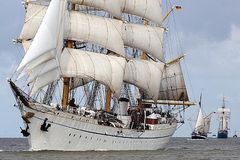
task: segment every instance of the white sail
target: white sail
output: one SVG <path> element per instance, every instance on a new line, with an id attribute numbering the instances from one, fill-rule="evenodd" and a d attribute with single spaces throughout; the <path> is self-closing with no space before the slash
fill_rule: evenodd
<path id="1" fill-rule="evenodd" d="M 183 75 L 180 64 L 180 61 L 178 60 L 166 65 L 164 75 L 162 80 L 161 83 L 159 97 L 160 100 L 168 100 L 185 101 L 189 101 L 188 96 Z"/>
<path id="2" fill-rule="evenodd" d="M 130 60 L 127 64 L 124 77 L 124 81 L 128 83 L 132 84 L 147 92 L 150 97 L 154 100 L 157 100 L 159 92 L 161 78 L 163 73 L 162 73 L 164 66 L 164 64 L 161 65 L 162 69 L 157 66 L 156 62 L 152 62 L 145 60 Z"/>
<path id="3" fill-rule="evenodd" d="M 146 52 L 156 58 L 162 61 L 164 61 L 163 46 L 163 37 L 164 29 L 159 27 L 154 27 L 141 25 L 135 24 L 126 24 L 123 38 L 124 40 L 125 45 L 142 50 L 142 51 Z"/>
<path id="4" fill-rule="evenodd" d="M 61 59 L 61 64 L 60 66 L 63 78 L 64 77 L 77 77 L 81 78 L 86 79 L 92 78 L 108 86 L 113 92 L 117 97 L 119 97 L 125 69 L 126 61 L 124 58 L 113 56 L 108 56 L 103 54 L 99 54 L 80 50 L 72 49 L 65 48 L 62 54 Z"/>
<path id="5" fill-rule="evenodd" d="M 199 111 L 198 116 L 195 127 L 195 132 L 199 133 L 198 132 L 204 133 L 204 122 L 205 124 L 204 118 L 201 107 L 199 107 Z"/>
<path id="6" fill-rule="evenodd" d="M 39 78 L 44 74 L 45 74 L 50 71 L 57 69 L 58 67 L 57 61 L 54 59 L 52 59 L 34 68 L 33 69 L 28 71 L 28 74 L 29 76 L 26 83 L 29 83 L 33 82 L 38 76 Z"/>
<path id="7" fill-rule="evenodd" d="M 29 49 L 32 42 L 31 40 L 27 41 L 28 40 L 24 40 L 20 43 L 22 43 L 24 51 L 25 51 L 26 54 L 28 50 Z"/>
<path id="8" fill-rule="evenodd" d="M 47 72 L 36 78 L 36 80 L 34 81 L 32 89 L 30 95 L 31 96 L 33 95 L 42 88 L 56 80 L 58 80 L 60 78 L 59 74 L 60 76 L 59 69 L 57 68 L 52 70 L 51 70 Z"/>
<path id="9" fill-rule="evenodd" d="M 122 38 L 122 34 L 123 22 L 118 20 L 91 15 L 86 14 L 75 11 L 66 11 L 65 19 L 64 30 L 65 35 L 65 39 L 81 41 L 92 42 L 100 45 L 120 55 L 124 56 L 124 46 Z M 38 30 L 47 9 L 47 7 L 40 5 L 33 4 L 34 6 L 33 8 L 38 11 L 36 13 L 27 17 L 26 22 L 21 33 L 19 38 L 23 40 L 30 40 L 34 38 Z M 29 6 L 30 12 L 32 7 L 33 6 Z"/>
<path id="10" fill-rule="evenodd" d="M 121 18 L 122 11 L 121 10 L 121 1 L 119 0 L 114 0 L 114 3 L 113 0 L 69 0 L 73 3 L 77 4 L 84 5 L 92 7 L 101 9 L 106 11 L 110 13 L 115 17 Z"/>
<path id="11" fill-rule="evenodd" d="M 122 38 L 122 31 L 123 25 L 122 21 L 116 20 L 110 18 L 106 18 L 87 14 L 76 12 L 78 11 L 73 11 L 69 12 L 70 16 L 71 17 L 65 19 L 70 21 L 70 22 L 66 24 L 65 34 L 65 38 L 73 40 L 84 41 L 96 43 L 114 52 L 123 56 L 125 55 L 124 52 L 124 46 Z"/>
<path id="12" fill-rule="evenodd" d="M 121 16 L 122 12 L 131 14 L 139 16 L 156 23 L 159 25 L 162 23 L 162 0 L 113 0 L 71 0 L 69 1 L 77 4 L 84 5 L 92 7 L 101 9 L 106 11 L 113 15 L 113 16 L 118 18 L 121 19 Z M 51 1 L 49 0 L 44 0 L 47 1 Z"/>
<path id="13" fill-rule="evenodd" d="M 218 108 L 218 112 L 220 121 L 219 130 L 228 130 L 228 121 L 230 114 L 230 109 L 228 108 Z"/>
<path id="14" fill-rule="evenodd" d="M 230 113 L 230 109 L 228 108 L 218 108 L 218 113 L 221 114 L 221 113 L 224 114 L 229 114 Z"/>
<path id="15" fill-rule="evenodd" d="M 208 116 L 204 118 L 204 133 L 208 133 L 210 128 L 211 118 L 211 116 Z"/>
<path id="16" fill-rule="evenodd" d="M 32 43 L 27 53 L 24 57 L 18 68 L 18 71 L 23 69 L 23 72 L 27 72 L 37 66 L 51 59 L 52 59 L 56 58 L 57 54 L 62 47 L 63 43 L 63 27 L 64 23 L 62 18 L 64 14 L 64 12 L 66 5 L 66 0 L 52 0 L 50 4 L 46 14 Z"/>
<path id="17" fill-rule="evenodd" d="M 80 41 L 92 42 L 100 45 L 114 52 L 124 56 L 123 44 L 146 52 L 159 60 L 164 61 L 163 46 L 163 37 L 164 29 L 159 27 L 155 27 L 133 24 L 123 24 L 123 22 L 119 20 L 115 20 L 110 18 L 105 18 L 97 16 L 85 14 L 74 11 L 67 11 L 66 21 L 65 26 L 65 39 L 75 40 Z M 23 28 L 31 28 L 31 32 L 25 32 L 21 34 L 20 38 L 25 40 L 33 38 L 39 27 L 41 18 L 36 17 L 32 17 L 31 24 L 26 23 Z M 38 6 L 41 8 L 43 6 Z"/>
<path id="18" fill-rule="evenodd" d="M 20 39 L 29 40 L 33 39 L 36 34 L 43 19 L 47 11 L 47 7 L 42 5 L 32 4 L 34 3 L 29 3 L 27 7 L 25 19 L 24 25 L 22 29 L 21 33 L 19 37 Z"/>
<path id="19" fill-rule="evenodd" d="M 123 2 L 122 8 L 123 12 L 129 13 L 135 15 L 145 18 L 154 22 L 160 25 L 162 21 L 162 0 L 122 0 Z"/>

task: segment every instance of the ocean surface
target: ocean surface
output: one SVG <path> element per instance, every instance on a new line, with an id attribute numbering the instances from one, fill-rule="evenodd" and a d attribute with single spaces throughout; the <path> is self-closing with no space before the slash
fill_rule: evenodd
<path id="1" fill-rule="evenodd" d="M 0 160 L 240 160 L 240 138 L 219 139 L 211 138 L 204 140 L 191 140 L 187 138 L 172 138 L 170 142 L 165 149 L 161 150 L 153 151 L 121 151 L 97 152 L 93 151 L 85 152 L 67 152 L 45 151 L 40 151 L 36 152 L 28 151 L 28 144 L 26 139 L 20 138 L 4 138 L 0 140 Z"/>

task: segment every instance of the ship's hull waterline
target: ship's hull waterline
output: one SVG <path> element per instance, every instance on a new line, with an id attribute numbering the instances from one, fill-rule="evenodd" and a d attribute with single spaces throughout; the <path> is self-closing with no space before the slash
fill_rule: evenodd
<path id="1" fill-rule="evenodd" d="M 194 139 L 206 139 L 208 137 L 206 135 L 194 134 L 193 133 L 191 138 Z"/>
<path id="2" fill-rule="evenodd" d="M 226 130 L 221 130 L 223 131 L 218 131 L 217 139 L 218 138 L 228 138 L 228 131 Z"/>
<path id="3" fill-rule="evenodd" d="M 43 106 L 39 105 L 37 109 L 32 109 L 24 106 L 23 109 L 22 114 L 30 113 L 34 113 L 34 117 L 27 119 L 31 122 L 28 124 L 30 136 L 28 138 L 30 149 L 35 151 L 42 150 L 50 150 L 73 151 L 83 151 L 94 150 L 98 151 L 117 150 L 155 150 L 159 149 L 164 148 L 169 141 L 171 137 L 174 133 L 176 129 L 177 125 L 176 123 L 168 124 L 160 124 L 155 126 L 156 128 L 155 130 L 151 130 L 139 131 L 131 129 L 125 129 L 121 128 L 98 125 L 95 119 L 72 114 L 67 112 L 57 111 L 49 111 Z M 48 119 L 46 123 L 52 125 L 49 127 L 47 132 L 41 130 L 40 128 L 46 118 Z M 39 108 L 42 108 L 40 112 Z"/>

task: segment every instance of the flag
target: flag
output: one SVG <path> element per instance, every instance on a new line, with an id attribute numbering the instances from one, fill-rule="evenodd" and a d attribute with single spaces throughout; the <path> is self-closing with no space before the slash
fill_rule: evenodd
<path id="1" fill-rule="evenodd" d="M 201 107 L 202 96 L 202 92 L 200 96 L 199 106 Z"/>
<path id="2" fill-rule="evenodd" d="M 181 10 L 183 8 L 180 6 L 175 6 L 176 10 Z"/>

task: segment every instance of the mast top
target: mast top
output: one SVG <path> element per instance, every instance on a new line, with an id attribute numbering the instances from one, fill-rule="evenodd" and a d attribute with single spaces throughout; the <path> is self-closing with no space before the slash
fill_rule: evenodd
<path id="1" fill-rule="evenodd" d="M 225 108 L 225 97 L 223 95 L 223 101 L 222 108 Z"/>

